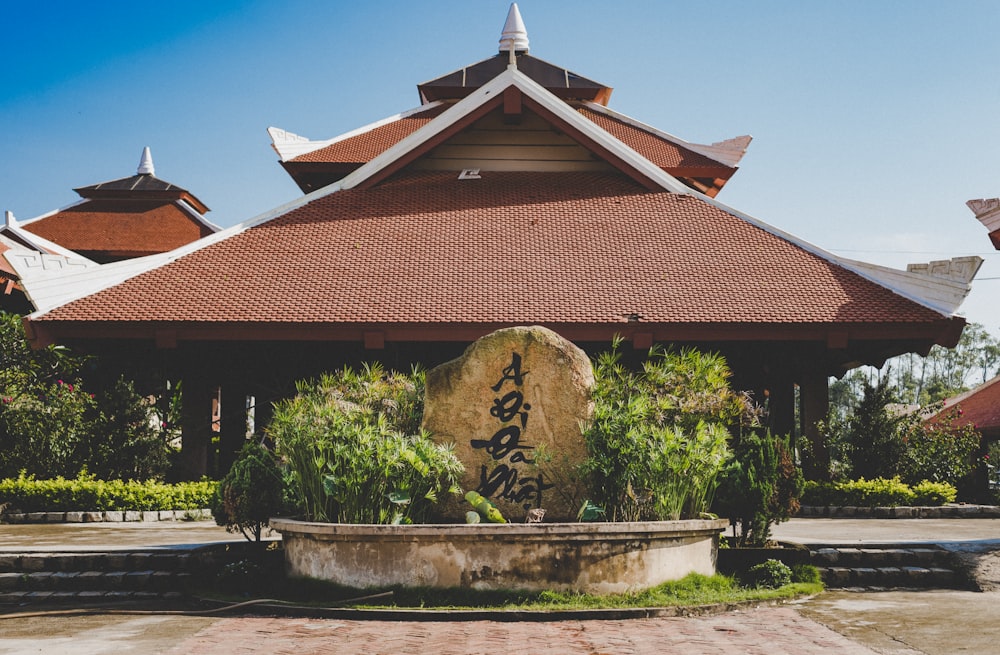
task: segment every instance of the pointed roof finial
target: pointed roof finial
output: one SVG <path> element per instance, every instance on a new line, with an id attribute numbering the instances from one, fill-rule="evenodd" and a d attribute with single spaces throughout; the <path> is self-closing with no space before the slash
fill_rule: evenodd
<path id="1" fill-rule="evenodd" d="M 147 145 L 143 150 L 137 172 L 138 175 L 154 175 L 154 167 L 150 149 Z"/>
<path id="2" fill-rule="evenodd" d="M 525 25 L 522 19 L 516 2 L 511 4 L 501 36 L 499 42 L 499 48 L 500 52 L 529 52 L 529 41 Z"/>

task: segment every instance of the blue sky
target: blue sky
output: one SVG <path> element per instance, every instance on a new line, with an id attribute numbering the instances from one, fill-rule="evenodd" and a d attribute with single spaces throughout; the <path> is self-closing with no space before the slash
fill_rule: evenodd
<path id="1" fill-rule="evenodd" d="M 1000 256 L 964 202 L 1000 196 L 1000 7 L 995 0 L 718 1 L 711 4 L 656 1 L 522 0 L 519 4 L 534 55 L 616 88 L 609 106 L 679 137 L 704 144 L 747 133 L 755 136 L 742 167 L 718 199 L 837 254 L 891 266 L 971 254 L 987 259 L 962 313 L 1000 334 Z M 175 0 L 169 3 L 99 2 L 7 2 L 0 4 L 0 154 L 0 207 L 25 220 L 76 201 L 74 188 L 134 174 L 143 145 L 152 147 L 157 176 L 191 190 L 213 210 L 208 217 L 224 227 L 242 221 L 301 195 L 277 162 L 265 129 L 274 126 L 321 140 L 418 105 L 416 84 L 495 54 L 509 0 L 405 0 L 244 2 Z"/>

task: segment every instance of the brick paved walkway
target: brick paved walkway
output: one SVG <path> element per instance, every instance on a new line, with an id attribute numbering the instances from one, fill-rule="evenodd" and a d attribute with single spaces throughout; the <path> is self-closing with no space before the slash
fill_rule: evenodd
<path id="1" fill-rule="evenodd" d="M 757 609 L 696 618 L 670 618 L 617 621 L 585 621 L 500 623 L 487 621 L 459 622 L 404 622 L 246 617 L 223 619 L 175 646 L 170 655 L 222 655 L 237 652 L 247 655 L 301 655 L 305 653 L 353 653 L 397 655 L 412 653 L 443 655 L 492 654 L 521 651 L 539 655 L 578 653 L 590 655 L 667 655 L 671 654 L 726 655 L 872 655 L 876 652 L 851 641 L 786 607 Z"/>

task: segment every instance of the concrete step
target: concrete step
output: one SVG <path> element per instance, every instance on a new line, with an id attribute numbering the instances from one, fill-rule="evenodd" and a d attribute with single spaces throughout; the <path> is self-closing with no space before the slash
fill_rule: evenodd
<path id="1" fill-rule="evenodd" d="M 811 546 L 810 562 L 819 568 L 824 582 L 828 587 L 837 588 L 857 587 L 868 588 L 963 588 L 967 586 L 965 576 L 959 573 L 951 553 L 941 548 L 932 546 L 867 545 L 861 548 L 848 546 Z"/>
<path id="2" fill-rule="evenodd" d="M 130 600 L 165 598 L 188 593 L 197 581 L 203 581 L 215 571 L 220 553 L 218 549 L 137 550 L 133 551 L 0 553 L 0 603 L 12 604 L 71 600 L 75 602 Z"/>

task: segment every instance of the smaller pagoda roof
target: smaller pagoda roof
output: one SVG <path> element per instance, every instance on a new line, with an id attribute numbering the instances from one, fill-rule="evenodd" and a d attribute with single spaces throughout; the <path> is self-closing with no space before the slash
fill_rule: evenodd
<path id="1" fill-rule="evenodd" d="M 19 230 L 59 245 L 71 252 L 58 254 L 82 255 L 100 261 L 112 261 L 168 251 L 217 231 L 218 227 L 206 220 L 204 214 L 209 208 L 186 189 L 155 177 L 151 154 L 147 146 L 143 152 L 136 175 L 75 189 L 82 200 L 70 206 L 18 223 Z M 38 247 L 42 251 L 52 252 L 50 248 Z"/>

